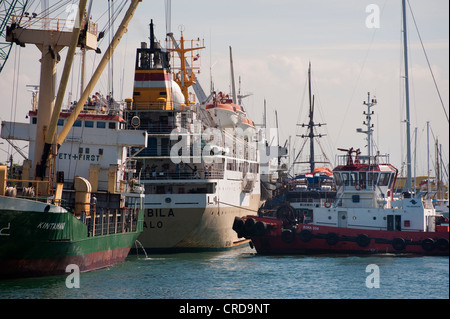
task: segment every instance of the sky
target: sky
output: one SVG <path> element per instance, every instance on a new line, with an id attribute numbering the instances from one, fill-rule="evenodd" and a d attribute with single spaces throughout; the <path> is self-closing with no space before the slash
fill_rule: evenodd
<path id="1" fill-rule="evenodd" d="M 373 109 L 374 139 L 376 150 L 389 155 L 392 164 L 402 172 L 406 158 L 405 111 L 401 0 L 226 0 L 171 0 L 171 30 L 177 39 L 182 28 L 186 39 L 204 39 L 206 48 L 201 53 L 201 73 L 198 78 L 205 92 L 209 93 L 211 79 L 216 91 L 230 92 L 229 45 L 233 50 L 234 71 L 237 84 L 241 78 L 241 92 L 253 94 L 243 102 L 249 116 L 258 124 L 262 124 L 265 99 L 267 106 L 267 127 L 278 127 L 281 145 L 291 138 L 291 152 L 298 152 L 305 140 L 298 136 L 307 132 L 296 124 L 308 123 L 308 101 L 307 80 L 308 64 L 312 64 L 312 90 L 315 97 L 315 122 L 327 124 L 317 132 L 325 135 L 319 143 L 333 164 L 339 148 L 361 148 L 363 153 L 367 153 L 365 135 L 356 132 L 356 128 L 363 128 L 365 105 L 368 92 L 379 101 Z M 416 175 L 427 174 L 427 121 L 430 127 L 430 167 L 434 176 L 434 149 L 435 137 L 442 146 L 443 158 L 448 171 L 449 152 L 449 90 L 449 2 L 445 0 L 409 0 L 438 89 L 433 81 L 409 7 L 407 13 L 409 48 L 412 150 L 417 156 Z M 165 0 L 142 0 L 114 57 L 115 99 L 132 98 L 135 53 L 141 42 L 148 41 L 150 18 L 154 21 L 157 40 L 164 40 L 166 31 Z M 0 75 L 0 120 L 23 122 L 30 107 L 31 94 L 26 86 L 39 83 L 39 50 L 31 45 L 21 48 L 14 47 L 5 67 Z M 94 0 L 92 17 L 103 30 L 107 16 L 108 0 Z M 11 149 L 3 139 L 0 143 L 0 162 L 4 162 Z M 69 81 L 69 89 L 77 96 L 78 70 Z M 107 74 L 98 83 L 96 90 L 107 94 Z M 90 52 L 87 65 L 100 62 L 100 56 Z M 104 53 L 107 46 L 107 40 L 99 45 Z M 21 161 L 20 156 L 13 150 L 14 160 Z M 58 66 L 58 76 L 62 73 L 63 61 Z M 306 158 L 308 146 L 299 158 Z M 417 127 L 417 144 L 413 134 Z M 13 76 L 18 68 L 18 77 Z M 18 84 L 15 91 L 13 82 Z"/>

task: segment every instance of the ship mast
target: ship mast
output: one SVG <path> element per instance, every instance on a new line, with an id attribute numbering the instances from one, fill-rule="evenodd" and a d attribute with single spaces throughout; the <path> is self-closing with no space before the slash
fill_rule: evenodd
<path id="1" fill-rule="evenodd" d="M 297 124 L 303 127 L 307 126 L 309 130 L 309 134 L 305 135 L 299 135 L 303 138 L 310 138 L 310 158 L 309 162 L 310 166 L 310 171 L 313 172 L 315 168 L 315 163 L 316 163 L 315 159 L 314 138 L 317 137 L 321 138 L 326 135 L 321 134 L 317 135 L 314 134 L 314 127 L 320 127 L 327 124 L 323 123 L 315 124 L 314 119 L 314 106 L 315 98 L 312 94 L 311 81 L 311 63 L 309 63 L 308 75 L 309 95 L 309 124 Z"/>
<path id="2" fill-rule="evenodd" d="M 172 48 L 168 49 L 168 51 L 172 52 L 173 57 L 172 60 L 174 60 L 174 52 L 178 53 L 180 62 L 180 64 L 178 68 L 179 72 L 174 76 L 174 80 L 180 87 L 185 100 L 186 105 L 190 105 L 194 103 L 189 97 L 189 87 L 194 86 L 196 89 L 197 80 L 194 71 L 198 68 L 192 66 L 194 61 L 198 59 L 194 56 L 192 52 L 206 48 L 203 45 L 194 47 L 194 40 L 190 41 L 192 46 L 188 49 L 185 45 L 185 41 L 183 35 L 183 31 L 181 31 L 181 37 L 178 45 L 172 33 L 168 34 L 172 41 Z M 198 92 L 202 94 L 199 98 L 201 103 L 203 103 L 202 99 L 206 100 L 203 90 L 199 90 L 197 86 L 196 93 Z M 188 63 L 187 58 L 188 58 L 187 54 L 189 52 L 190 56 L 191 63 Z M 198 46 L 201 39 L 195 40 Z"/>
<path id="3" fill-rule="evenodd" d="M 406 7 L 406 0 L 402 0 L 403 24 L 403 34 L 404 52 L 405 74 L 405 84 L 406 106 L 406 130 L 407 158 L 406 160 L 407 176 L 404 188 L 404 192 L 410 192 L 412 188 L 411 157 L 411 151 L 410 114 L 409 88 L 409 79 L 408 60 L 407 37 Z"/>
<path id="4" fill-rule="evenodd" d="M 369 165 L 371 164 L 372 154 L 372 137 L 373 129 L 374 125 L 371 122 L 372 116 L 375 112 L 370 109 L 377 104 L 377 102 L 376 98 L 371 99 L 370 95 L 370 91 L 368 94 L 368 100 L 363 102 L 363 104 L 367 106 L 367 114 L 364 110 L 363 114 L 367 116 L 366 117 L 367 123 L 365 120 L 362 124 L 367 126 L 367 131 L 363 131 L 360 127 L 356 130 L 358 133 L 362 133 L 367 134 L 367 139 L 368 145 L 367 143 L 368 151 L 368 157 Z"/>

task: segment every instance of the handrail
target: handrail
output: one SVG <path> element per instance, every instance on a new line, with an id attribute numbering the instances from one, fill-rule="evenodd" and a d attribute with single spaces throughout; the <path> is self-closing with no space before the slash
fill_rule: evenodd
<path id="1" fill-rule="evenodd" d="M 20 26 L 24 28 L 33 29 L 38 29 L 53 31 L 57 31 L 72 32 L 72 28 L 75 21 L 71 19 L 50 18 L 40 17 L 11 15 L 13 24 L 16 20 L 21 21 Z M 88 32 L 97 36 L 98 34 L 98 25 L 95 23 L 90 21 L 88 24 Z"/>
<path id="2" fill-rule="evenodd" d="M 137 230 L 138 217 L 139 209 L 129 209 L 127 215 L 127 211 L 123 209 L 114 209 L 114 213 L 108 212 L 104 212 L 98 213 L 94 212 L 90 215 L 84 215 L 78 217 L 87 227 L 88 235 L 92 237 L 129 232 L 133 232 Z"/>

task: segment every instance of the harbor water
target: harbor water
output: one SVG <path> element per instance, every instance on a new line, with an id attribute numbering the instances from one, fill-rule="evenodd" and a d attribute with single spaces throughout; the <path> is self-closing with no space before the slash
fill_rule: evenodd
<path id="1" fill-rule="evenodd" d="M 417 257 L 381 255 L 377 256 L 350 256 L 334 255 L 312 256 L 261 256 L 247 246 L 233 250 L 217 252 L 186 253 L 148 256 L 131 254 L 124 263 L 105 269 L 79 274 L 79 287 L 70 287 L 69 276 L 62 276 L 0 281 L 0 299 L 138 299 L 449 299 L 449 257 Z"/>

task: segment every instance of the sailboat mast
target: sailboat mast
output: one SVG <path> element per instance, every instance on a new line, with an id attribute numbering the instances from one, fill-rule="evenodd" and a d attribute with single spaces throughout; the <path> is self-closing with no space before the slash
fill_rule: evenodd
<path id="1" fill-rule="evenodd" d="M 404 191 L 411 191 L 412 186 L 411 175 L 412 177 L 411 168 L 411 149 L 410 116 L 410 112 L 409 89 L 409 80 L 408 59 L 407 36 L 406 8 L 406 0 L 402 0 L 403 24 L 404 55 L 405 71 L 405 83 L 406 105 L 406 129 L 407 157 L 406 161 L 407 175 L 406 182 L 404 187 Z"/>
<path id="2" fill-rule="evenodd" d="M 301 162 L 297 162 L 305 164 L 309 163 L 311 172 L 314 172 L 316 163 L 320 163 L 317 161 L 315 159 L 314 138 L 317 137 L 321 138 L 327 135 L 321 134 L 314 134 L 314 127 L 318 126 L 319 128 L 327 123 L 320 123 L 316 124 L 314 121 L 314 114 L 315 98 L 312 92 L 311 67 L 311 63 L 309 63 L 308 74 L 309 96 L 309 120 L 308 124 L 297 124 L 297 125 L 308 128 L 308 134 L 296 135 L 304 138 L 308 138 L 310 141 L 310 154 L 309 161 Z M 319 162 L 321 163 L 327 163 L 329 162 Z M 296 156 L 300 155 L 300 153 Z"/>
<path id="3" fill-rule="evenodd" d="M 315 156 L 314 151 L 314 118 L 314 97 L 312 96 L 311 81 L 311 64 L 310 62 L 308 72 L 309 94 L 309 104 L 310 102 L 309 116 L 310 120 L 309 125 L 310 133 L 309 131 L 310 145 L 310 168 L 311 172 L 313 172 L 315 168 L 315 164 L 314 160 Z"/>

